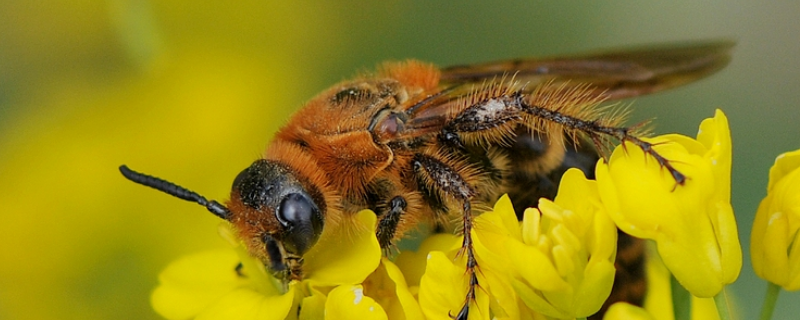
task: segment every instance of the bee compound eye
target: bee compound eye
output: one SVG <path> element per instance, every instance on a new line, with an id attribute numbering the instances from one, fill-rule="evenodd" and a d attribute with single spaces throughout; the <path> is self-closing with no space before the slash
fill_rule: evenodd
<path id="1" fill-rule="evenodd" d="M 279 221 L 284 227 L 291 228 L 303 223 L 303 221 L 310 220 L 313 209 L 313 205 L 309 199 L 303 195 L 298 193 L 291 193 L 284 197 L 277 212 L 277 217 Z"/>
<path id="2" fill-rule="evenodd" d="M 276 217 L 285 229 L 283 236 L 283 243 L 286 250 L 298 255 L 305 253 L 309 248 L 315 244 L 321 233 L 324 222 L 321 214 L 317 206 L 306 194 L 300 193 L 290 193 L 284 197 L 276 213 Z"/>

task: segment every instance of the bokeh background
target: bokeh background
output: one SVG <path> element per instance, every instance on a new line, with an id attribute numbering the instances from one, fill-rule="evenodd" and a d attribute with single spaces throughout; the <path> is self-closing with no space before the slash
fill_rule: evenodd
<path id="1" fill-rule="evenodd" d="M 305 101 L 328 86 L 387 59 L 420 58 L 443 66 L 519 57 L 562 54 L 645 43 L 721 38 L 738 40 L 732 65 L 712 78 L 670 92 L 634 99 L 635 121 L 656 117 L 657 133 L 677 132 L 694 135 L 701 119 L 712 116 L 715 108 L 723 108 L 730 119 L 734 145 L 733 198 L 746 259 L 740 280 L 732 287 L 742 319 L 756 318 L 766 285 L 753 275 L 748 254 L 750 221 L 766 186 L 768 168 L 779 153 L 800 148 L 800 1 L 558 1 L 453 2 L 407 1 L 264 1 L 108 0 L 48 1 L 4 0 L 0 2 L 0 246 L 0 319 L 159 319 L 148 303 L 160 270 L 177 256 L 226 245 L 216 234 L 217 219 L 202 208 L 126 182 L 116 170 L 120 164 L 167 178 L 215 199 L 225 200 L 234 176 L 260 155 L 275 130 Z M 774 319 L 790 319 L 800 313 L 800 295 L 783 292 Z"/>

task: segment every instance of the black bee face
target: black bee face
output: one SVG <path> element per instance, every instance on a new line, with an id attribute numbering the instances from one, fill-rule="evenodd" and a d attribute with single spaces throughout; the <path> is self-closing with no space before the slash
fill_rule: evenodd
<path id="1" fill-rule="evenodd" d="M 298 260 L 318 241 L 324 225 L 324 203 L 317 205 L 322 199 L 315 199 L 304 184 L 293 175 L 287 167 L 279 163 L 262 159 L 256 161 L 237 176 L 232 187 L 232 202 L 239 202 L 245 207 L 242 213 L 234 211 L 231 221 L 238 225 L 242 223 L 233 220 L 245 220 L 245 225 L 251 222 L 256 232 L 244 232 L 245 236 L 256 238 L 264 244 L 264 252 L 269 261 L 267 265 L 274 272 L 280 273 L 288 269 L 287 265 L 291 259 Z"/>

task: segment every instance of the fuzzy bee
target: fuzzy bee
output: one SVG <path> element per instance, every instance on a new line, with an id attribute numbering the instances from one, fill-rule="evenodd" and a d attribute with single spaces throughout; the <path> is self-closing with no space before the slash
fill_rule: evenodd
<path id="1" fill-rule="evenodd" d="M 376 72 L 334 85 L 308 102 L 280 129 L 263 155 L 234 179 L 230 198 L 224 205 L 166 181 L 120 166 L 121 173 L 130 180 L 206 207 L 210 212 L 231 223 L 250 251 L 278 278 L 286 282 L 303 278 L 303 255 L 314 246 L 324 228 L 333 227 L 364 208 L 371 209 L 377 216 L 376 234 L 382 248 L 388 252 L 397 241 L 420 223 L 455 227 L 463 234 L 462 253 L 466 258 L 465 272 L 470 284 L 462 310 L 452 310 L 456 318 L 465 320 L 479 284 L 471 234 L 475 208 L 485 208 L 506 192 L 514 200 L 519 214 L 525 207 L 536 206 L 539 197 L 553 198 L 562 175 L 570 167 L 580 168 L 591 179 L 596 161 L 615 142 L 631 142 L 654 159 L 681 185 L 687 179 L 641 138 L 640 126 L 623 127 L 624 112 L 619 108 L 603 106 L 603 102 L 652 93 L 695 81 L 723 68 L 729 62 L 731 42 L 707 42 L 656 47 L 589 55 L 543 59 L 522 59 L 440 69 L 418 60 L 383 64 Z M 642 243 L 621 233 L 617 258 L 617 277 L 609 302 L 624 300 L 640 304 L 644 293 Z"/>

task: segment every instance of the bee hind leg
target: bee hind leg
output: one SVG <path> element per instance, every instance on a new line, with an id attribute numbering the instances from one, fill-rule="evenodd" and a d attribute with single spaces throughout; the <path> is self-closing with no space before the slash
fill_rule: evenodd
<path id="1" fill-rule="evenodd" d="M 470 202 L 466 199 L 463 206 L 463 240 L 461 249 L 459 254 L 466 257 L 466 273 L 469 278 L 468 290 L 466 296 L 464 304 L 455 318 L 458 320 L 464 320 L 468 319 L 470 302 L 475 301 L 476 299 L 476 291 L 479 286 L 479 282 L 477 276 L 477 272 L 478 266 L 472 243 L 471 228 L 472 230 L 472 219 Z"/>
<path id="2" fill-rule="evenodd" d="M 466 275 L 469 279 L 464 303 L 454 318 L 467 320 L 470 302 L 475 301 L 477 289 L 479 285 L 477 274 L 478 268 L 471 231 L 473 226 L 473 218 L 471 204 L 472 199 L 476 196 L 476 191 L 468 182 L 464 175 L 457 170 L 456 166 L 450 165 L 434 156 L 423 154 L 417 154 L 412 161 L 413 168 L 420 185 L 428 186 L 429 191 L 438 193 L 444 198 L 449 198 L 452 202 L 460 204 L 459 210 L 462 214 L 462 230 L 463 238 L 459 255 L 466 258 Z"/>
<path id="3" fill-rule="evenodd" d="M 603 150 L 603 147 L 607 146 L 611 138 L 622 143 L 629 142 L 640 148 L 644 153 L 655 159 L 661 167 L 667 169 L 670 174 L 676 182 L 676 186 L 685 184 L 686 176 L 673 167 L 671 162 L 656 151 L 653 144 L 640 139 L 634 132 L 637 127 L 622 127 L 603 125 L 604 119 L 586 120 L 544 107 L 536 106 L 523 103 L 522 110 L 534 117 L 562 126 L 568 135 L 572 135 L 577 132 L 585 133 L 594 143 L 598 150 Z"/>

